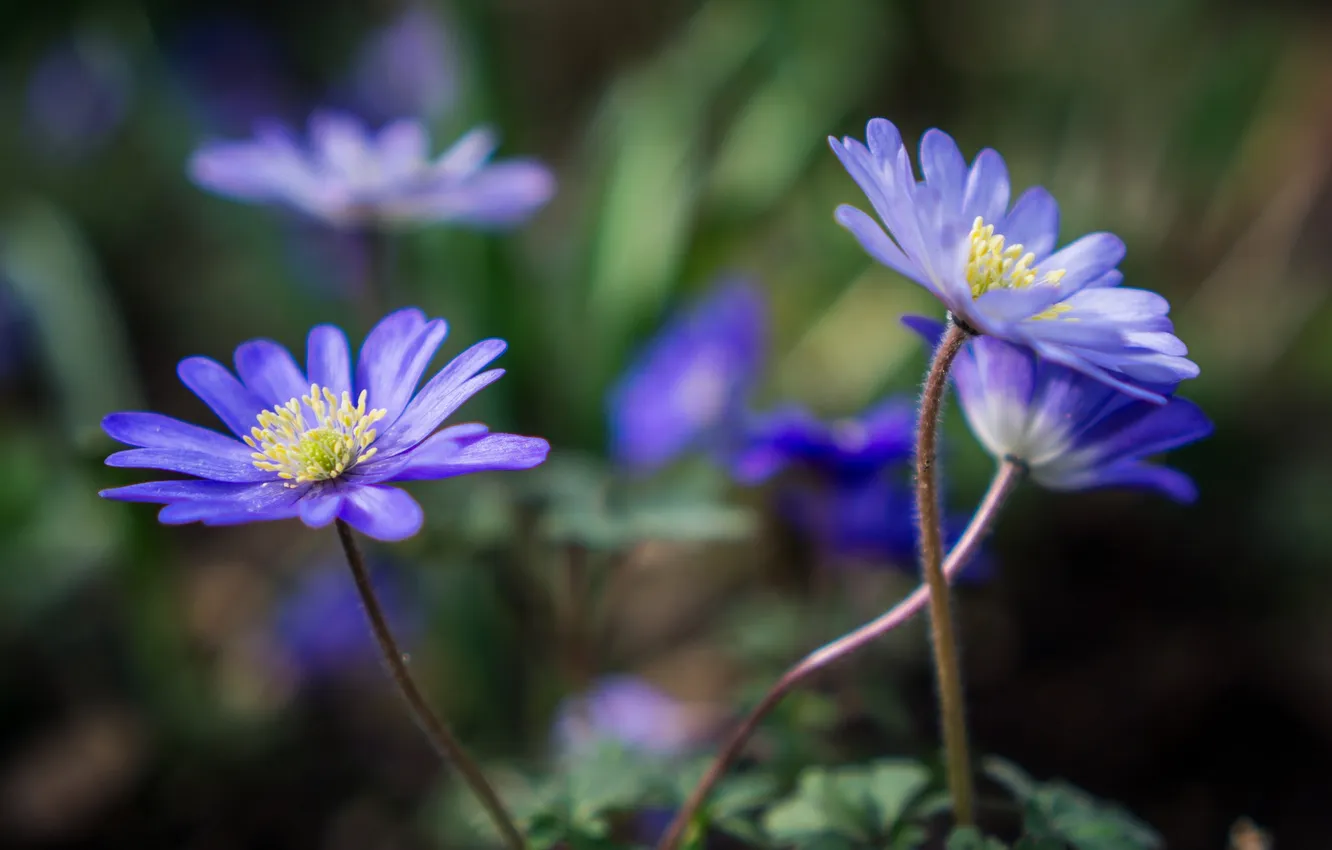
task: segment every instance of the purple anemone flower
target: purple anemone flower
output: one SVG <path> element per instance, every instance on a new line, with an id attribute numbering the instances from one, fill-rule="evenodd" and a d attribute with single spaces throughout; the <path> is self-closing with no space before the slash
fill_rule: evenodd
<path id="1" fill-rule="evenodd" d="M 1162 406 L 1120 392 L 1080 372 L 1038 357 L 1029 349 L 990 337 L 979 337 L 966 342 L 951 372 L 962 411 L 975 435 L 993 457 L 1023 462 L 1035 482 L 1054 490 L 1078 490 L 1114 486 L 1152 489 L 1180 502 L 1192 502 L 1198 493 L 1190 477 L 1176 470 L 1146 462 L 1145 458 L 1201 440 L 1212 432 L 1212 423 L 1194 403 L 1172 395 L 1176 385 L 1150 385 L 1152 393 L 1169 398 Z M 944 325 L 924 317 L 906 317 L 903 321 L 933 346 L 940 340 Z"/>
<path id="2" fill-rule="evenodd" d="M 629 468 L 645 471 L 660 468 L 687 450 L 706 443 L 715 448 L 740 420 L 745 400 L 757 381 L 766 351 L 767 321 L 766 304 L 761 291 L 747 281 L 726 282 L 668 322 L 619 380 L 608 397 L 611 452 L 615 459 Z"/>
<path id="3" fill-rule="evenodd" d="M 588 693 L 567 698 L 559 707 L 553 731 L 556 747 L 562 753 L 575 754 L 601 742 L 612 741 L 630 749 L 656 755 L 675 755 L 685 750 L 699 739 L 699 726 L 690 710 L 680 702 L 642 679 L 627 674 L 602 677 Z"/>
<path id="4" fill-rule="evenodd" d="M 478 227 L 502 227 L 522 223 L 551 198 L 555 185 L 553 174 L 543 165 L 527 158 L 490 162 L 498 141 L 486 127 L 470 131 L 437 159 L 429 159 L 429 134 L 418 120 L 397 120 L 372 133 L 358 119 L 343 113 L 318 112 L 309 120 L 309 146 L 304 148 L 288 129 L 275 123 L 261 127 L 252 141 L 208 143 L 195 152 L 188 166 L 192 179 L 204 189 L 239 200 L 285 206 L 335 226 L 355 228 L 386 227 L 454 221 Z"/>
<path id="5" fill-rule="evenodd" d="M 381 118 L 416 117 L 432 118 L 439 115 L 451 105 L 457 90 L 456 52 L 438 12 L 424 5 L 410 5 L 386 26 L 372 34 L 363 45 L 357 57 L 350 86 L 355 100 L 363 110 Z"/>
<path id="6" fill-rule="evenodd" d="M 868 147 L 853 138 L 829 139 L 833 149 L 869 200 L 888 232 L 863 211 L 844 204 L 837 209 L 836 220 L 850 231 L 874 259 L 926 288 L 969 330 L 1032 348 L 1049 361 L 1067 366 L 1136 397 L 1163 404 L 1165 398 L 1147 385 L 1177 383 L 1200 373 L 1174 332 L 1166 299 L 1150 291 L 1121 287 L 1122 275 L 1116 268 L 1126 252 L 1122 240 L 1110 233 L 1089 234 L 1056 251 L 1059 213 L 1055 199 L 1041 187 L 1030 188 L 1009 207 L 1010 187 L 1006 165 L 997 151 L 983 150 L 969 167 L 952 138 L 937 129 L 924 133 L 919 156 L 924 179 L 918 181 L 896 126 L 879 118 L 867 125 Z"/>
<path id="7" fill-rule="evenodd" d="M 150 468 L 195 475 L 195 479 L 148 482 L 101 491 L 105 498 L 164 504 L 158 519 L 169 524 L 227 525 L 298 517 L 307 525 L 318 529 L 340 518 L 372 538 L 391 541 L 413 536 L 423 523 L 422 509 L 408 494 L 389 483 L 444 478 L 481 471 L 527 469 L 544 462 L 550 446 L 543 439 L 491 432 L 479 422 L 435 429 L 470 397 L 503 375 L 503 369 L 480 371 L 504 351 L 506 343 L 495 338 L 477 343 L 452 360 L 416 393 L 417 385 L 448 330 L 443 319 L 429 320 L 418 309 L 404 309 L 386 316 L 366 337 L 354 373 L 347 338 L 336 326 L 318 326 L 309 333 L 307 369 L 304 373 L 284 346 L 264 339 L 243 343 L 234 354 L 238 378 L 218 362 L 201 356 L 184 359 L 177 370 L 183 382 L 220 417 L 235 438 L 155 413 L 127 412 L 105 416 L 102 427 L 112 438 L 138 448 L 114 453 L 105 462 L 114 467 Z"/>

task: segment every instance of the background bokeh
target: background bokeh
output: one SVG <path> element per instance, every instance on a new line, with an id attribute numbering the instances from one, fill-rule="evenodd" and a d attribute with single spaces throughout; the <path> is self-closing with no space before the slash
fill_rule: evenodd
<path id="1" fill-rule="evenodd" d="M 375 319 L 360 306 L 368 260 L 358 240 L 282 213 L 214 198 L 188 183 L 184 163 L 201 140 L 247 135 L 257 119 L 303 120 L 312 108 L 335 104 L 376 121 L 408 113 L 428 119 L 440 146 L 480 122 L 502 131 L 502 154 L 540 156 L 559 176 L 558 195 L 528 226 L 504 235 L 438 227 L 400 235 L 393 249 L 398 299 L 450 319 L 449 354 L 486 335 L 509 339 L 508 376 L 469 404 L 463 417 L 548 438 L 556 449 L 543 470 L 419 485 L 428 529 L 406 544 L 372 548 L 417 672 L 482 759 L 516 775 L 537 773 L 552 759 L 552 728 L 561 701 L 605 673 L 640 675 L 687 706 L 687 737 L 704 751 L 736 707 L 801 653 L 883 607 L 913 585 L 909 572 L 828 570 L 765 510 L 765 493 L 729 487 L 702 457 L 684 461 L 651 486 L 677 500 L 750 508 L 757 521 L 728 523 L 719 510 L 677 511 L 657 534 L 592 534 L 605 486 L 605 393 L 632 353 L 676 307 L 726 273 L 752 274 L 771 299 L 772 344 L 758 405 L 797 398 L 829 417 L 854 413 L 892 391 L 914 392 L 924 356 L 896 317 L 937 309 L 920 290 L 870 262 L 830 214 L 859 194 L 824 142 L 886 115 L 912 140 L 931 125 L 949 130 L 969 156 L 986 145 L 1004 152 L 1016 185 L 1045 184 L 1063 204 L 1063 237 L 1106 228 L 1127 242 L 1127 281 L 1163 293 L 1203 375 L 1184 389 L 1216 420 L 1216 435 L 1171 457 L 1202 489 L 1191 508 L 1132 492 L 1059 495 L 1024 487 L 993 537 L 994 579 L 964 589 L 960 605 L 974 746 L 1126 804 L 1179 848 L 1224 847 L 1228 825 L 1245 814 L 1276 833 L 1281 848 L 1326 848 L 1332 832 L 1332 229 L 1332 17 L 1321 3 L 1202 0 L 937 0 L 471 0 L 418 6 L 371 0 L 326 2 L 58 2 L 7 5 L 0 14 L 0 841 L 5 847 L 410 848 L 449 843 L 449 782 L 396 702 L 370 651 L 333 536 L 292 522 L 227 529 L 158 527 L 152 507 L 101 502 L 96 491 L 147 477 L 103 467 L 102 414 L 148 408 L 207 423 L 208 411 L 175 380 L 175 363 L 193 353 L 228 360 L 237 342 L 262 335 L 299 348 L 311 324 L 337 321 L 356 339 Z M 759 743 L 759 755 L 799 763 L 935 753 L 925 633 L 916 623 L 790 704 Z M 955 415 L 946 422 L 948 505 L 965 512 L 983 490 L 991 464 Z M 567 593 L 569 561 L 585 557 L 599 577 L 596 592 Z"/>

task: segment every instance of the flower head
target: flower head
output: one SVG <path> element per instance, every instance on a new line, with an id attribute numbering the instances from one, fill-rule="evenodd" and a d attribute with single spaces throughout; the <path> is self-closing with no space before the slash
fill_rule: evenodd
<path id="1" fill-rule="evenodd" d="M 1011 207 L 1008 172 L 1000 154 L 984 149 L 968 167 L 953 139 L 939 130 L 929 130 L 921 140 L 920 161 L 924 179 L 918 181 L 896 126 L 876 118 L 867 125 L 868 147 L 855 139 L 830 140 L 833 149 L 868 198 L 888 232 L 863 211 L 843 204 L 835 215 L 875 260 L 913 280 L 936 296 L 956 319 L 975 332 L 1027 346 L 1054 363 L 1065 365 L 1136 397 L 1160 403 L 1165 398 L 1144 385 L 1176 383 L 1199 374 L 1168 318 L 1169 303 L 1155 292 L 1121 287 L 1122 275 L 1116 268 L 1126 250 L 1121 240 L 1109 233 L 1089 234 L 1056 251 L 1059 207 L 1049 193 L 1039 187 L 1026 190 Z"/>
<path id="2" fill-rule="evenodd" d="M 471 131 L 435 160 L 429 159 L 429 138 L 422 124 L 414 120 L 396 120 L 374 133 L 348 114 L 320 112 L 310 118 L 308 147 L 303 147 L 288 129 L 278 125 L 263 126 L 252 141 L 207 143 L 195 153 L 190 162 L 191 179 L 207 190 L 240 200 L 286 206 L 333 225 L 359 228 L 442 222 L 461 222 L 481 227 L 519 224 L 549 200 L 554 190 L 554 178 L 547 168 L 533 160 L 517 159 L 490 163 L 497 142 L 493 133 L 484 128 Z"/>
<path id="3" fill-rule="evenodd" d="M 384 118 L 437 116 L 451 104 L 457 91 L 457 72 L 454 61 L 455 51 L 439 14 L 427 5 L 410 5 L 389 24 L 371 35 L 361 48 L 355 64 L 351 86 L 356 102 L 364 109 Z"/>
<path id="4" fill-rule="evenodd" d="M 628 369 L 608 397 L 612 453 L 618 461 L 630 467 L 644 470 L 657 469 L 700 442 L 718 442 L 730 427 L 737 425 L 746 396 L 756 383 L 766 349 L 766 304 L 760 291 L 748 282 L 734 281 L 720 286 L 667 324 Z"/>
<path id="5" fill-rule="evenodd" d="M 573 754 L 605 741 L 612 741 L 627 748 L 657 755 L 675 755 L 698 741 L 700 722 L 688 707 L 642 679 L 626 675 L 615 675 L 600 679 L 589 692 L 566 699 L 559 708 L 553 730 L 556 746 L 561 753 Z"/>
<path id="6" fill-rule="evenodd" d="M 978 337 L 965 343 L 951 372 L 963 412 L 974 434 L 995 458 L 1014 459 L 1026 465 L 1034 481 L 1055 490 L 1077 490 L 1111 486 L 1141 487 L 1158 491 L 1180 502 L 1196 499 L 1196 487 L 1184 473 L 1144 461 L 1149 456 L 1186 445 L 1211 434 L 1211 422 L 1194 403 L 1172 396 L 1174 385 L 1160 385 L 1149 388 L 1169 400 L 1162 406 L 1117 391 L 1082 373 L 1037 356 L 1031 350 L 991 337 Z M 944 327 L 931 319 L 909 317 L 903 321 L 932 345 L 936 345 Z"/>
<path id="7" fill-rule="evenodd" d="M 448 331 L 443 319 L 427 321 L 419 309 L 403 309 L 387 316 L 367 336 L 353 374 L 348 341 L 340 329 L 320 325 L 309 333 L 307 368 L 303 373 L 286 348 L 265 339 L 242 343 L 234 355 L 238 378 L 216 361 L 198 356 L 181 361 L 178 372 L 183 382 L 218 415 L 234 437 L 154 413 L 128 412 L 105 416 L 102 427 L 112 438 L 138 448 L 114 453 L 105 462 L 112 467 L 151 468 L 194 475 L 194 479 L 150 482 L 101 491 L 106 498 L 164 504 L 158 519 L 171 525 L 195 521 L 218 526 L 298 517 L 310 527 L 323 527 L 339 518 L 377 540 L 399 540 L 413 535 L 423 522 L 421 507 L 406 493 L 388 483 L 450 477 L 479 471 L 527 469 L 543 462 L 550 448 L 544 439 L 492 433 L 478 422 L 436 430 L 444 420 L 474 394 L 500 377 L 504 370 L 480 371 L 505 349 L 505 342 L 493 339 L 477 343 L 450 362 L 416 393 L 417 384 Z"/>

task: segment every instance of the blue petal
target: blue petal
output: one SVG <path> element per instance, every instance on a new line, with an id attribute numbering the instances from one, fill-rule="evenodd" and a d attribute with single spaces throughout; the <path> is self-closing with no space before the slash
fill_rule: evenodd
<path id="1" fill-rule="evenodd" d="M 1056 251 L 1042 261 L 1041 271 L 1046 273 L 1063 269 L 1066 273 L 1057 286 L 1068 297 L 1116 266 L 1124 257 L 1126 248 L 1122 240 L 1113 234 L 1103 232 L 1086 235 Z"/>
<path id="2" fill-rule="evenodd" d="M 317 492 L 312 490 L 299 503 L 299 517 L 308 526 L 312 528 L 323 528 L 333 522 L 341 511 L 345 496 L 343 492 L 336 490 Z"/>
<path id="3" fill-rule="evenodd" d="M 352 390 L 349 343 L 343 330 L 331 325 L 320 325 L 310 331 L 307 346 L 307 369 L 309 381 L 331 390 L 338 396 Z"/>
<path id="4" fill-rule="evenodd" d="M 964 188 L 969 176 L 965 161 L 954 140 L 946 133 L 936 128 L 925 131 L 920 143 L 920 164 L 926 183 L 938 193 L 942 200 L 953 209 L 962 206 Z"/>
<path id="5" fill-rule="evenodd" d="M 852 234 L 871 257 L 882 264 L 924 287 L 936 295 L 940 295 L 932 281 L 922 275 L 920 271 L 872 218 L 862 211 L 849 205 L 840 205 L 834 213 L 835 220 Z"/>
<path id="6" fill-rule="evenodd" d="M 1139 462 L 1124 462 L 1116 465 L 1097 467 L 1086 471 L 1082 476 L 1046 485 L 1054 489 L 1091 489 L 1111 487 L 1137 488 L 1154 490 L 1178 502 L 1187 504 L 1196 501 L 1198 493 L 1196 486 L 1190 477 L 1172 468 Z"/>
<path id="7" fill-rule="evenodd" d="M 249 462 L 251 450 L 242 443 L 211 430 L 156 413 L 146 412 L 123 412 L 107 415 L 102 421 L 102 427 L 111 438 L 123 443 L 144 448 L 168 448 L 210 453 L 222 457 Z"/>
<path id="8" fill-rule="evenodd" d="M 1113 374 L 1105 368 L 1091 362 L 1073 350 L 1066 347 L 1044 343 L 1037 339 L 1030 342 L 1038 354 L 1054 363 L 1062 365 L 1095 379 L 1132 397 L 1158 404 L 1164 404 L 1167 398 L 1157 389 L 1137 384 Z"/>
<path id="9" fill-rule="evenodd" d="M 1034 253 L 1038 267 L 1046 259 L 1057 241 L 1059 222 L 1059 210 L 1057 202 L 1043 187 L 1033 187 L 1024 192 L 1018 199 L 1000 227 L 995 228 L 1005 236 L 1007 244 L 1022 244 L 1025 250 Z"/>
<path id="10" fill-rule="evenodd" d="M 1132 460 L 1171 450 L 1209 436 L 1214 426 L 1200 408 L 1192 402 L 1181 398 L 1172 398 L 1163 406 L 1139 404 L 1121 409 L 1086 431 L 1078 441 L 1079 448 L 1094 450 L 1099 464 L 1113 464 L 1126 460 Z"/>
<path id="11" fill-rule="evenodd" d="M 498 146 L 498 139 L 496 134 L 491 128 L 483 126 L 472 129 L 462 136 L 446 151 L 440 156 L 432 166 L 432 174 L 455 179 L 473 173 L 482 167 L 490 158 Z"/>
<path id="12" fill-rule="evenodd" d="M 208 525 L 235 525 L 249 522 L 293 518 L 299 514 L 299 502 L 309 488 L 287 488 L 276 481 L 257 484 L 251 484 L 226 494 L 225 498 L 180 501 L 167 505 L 159 514 L 159 520 L 168 524 L 183 524 L 200 520 Z"/>
<path id="13" fill-rule="evenodd" d="M 183 360 L 178 367 L 178 374 L 184 384 L 212 409 L 229 429 L 239 436 L 247 435 L 256 423 L 258 414 L 265 409 L 265 404 L 250 391 L 224 367 L 215 361 L 204 357 L 193 357 Z"/>
<path id="14" fill-rule="evenodd" d="M 1012 242 L 1014 238 L 1005 230 L 1000 230 L 999 222 L 1007 207 L 1011 190 L 1008 172 L 1003 157 L 993 150 L 985 149 L 978 154 L 967 176 L 964 196 L 961 208 L 961 215 L 968 228 L 977 215 L 992 224 Z"/>
<path id="15" fill-rule="evenodd" d="M 367 336 L 362 346 L 356 371 L 355 390 L 358 395 L 361 390 L 368 391 L 368 407 L 372 409 L 383 408 L 388 410 L 387 422 L 391 422 L 398 417 L 410 396 L 410 390 L 405 397 L 401 396 L 398 377 L 400 364 L 410 356 L 426 324 L 426 318 L 418 308 L 405 308 L 390 314 L 376 324 Z M 400 399 L 400 404 L 391 408 L 388 402 Z"/>
<path id="16" fill-rule="evenodd" d="M 312 115 L 309 121 L 308 128 L 312 152 L 317 161 L 341 180 L 355 181 L 362 178 L 375 165 L 376 159 L 364 126 L 359 120 L 349 114 L 330 110 L 323 110 Z"/>
<path id="17" fill-rule="evenodd" d="M 901 323 L 921 337 L 931 352 L 939 345 L 946 330 L 946 323 L 928 317 L 915 315 L 905 315 L 900 318 Z"/>
<path id="18" fill-rule="evenodd" d="M 380 130 L 375 141 L 375 154 L 383 179 L 389 183 L 413 177 L 425 166 L 429 150 L 429 138 L 426 130 L 420 121 L 413 119 L 399 119 L 388 124 Z"/>
<path id="19" fill-rule="evenodd" d="M 237 373 L 249 391 L 269 408 L 300 398 L 310 390 L 304 375 L 288 350 L 284 347 L 272 341 L 260 339 L 247 342 L 236 348 L 235 361 Z"/>
<path id="20" fill-rule="evenodd" d="M 189 500 L 200 500 L 215 501 L 225 499 L 247 491 L 252 485 L 193 479 L 147 482 L 99 491 L 99 497 L 115 500 L 133 502 L 166 503 Z"/>
<path id="21" fill-rule="evenodd" d="M 382 541 L 392 542 L 412 537 L 420 528 L 423 521 L 423 512 L 419 504 L 406 492 L 396 488 L 379 486 L 349 487 L 339 514 L 340 518 L 367 536 Z"/>
<path id="22" fill-rule="evenodd" d="M 387 214 L 400 218 L 439 221 L 458 221 L 480 227 L 509 227 L 524 222 L 552 198 L 556 188 L 555 177 L 548 167 L 534 160 L 515 159 L 495 163 L 458 182 L 443 183 L 397 199 L 388 205 Z"/>
<path id="23" fill-rule="evenodd" d="M 502 340 L 493 339 L 480 342 L 465 351 L 437 373 L 410 403 L 399 418 L 376 442 L 380 455 L 391 456 L 418 444 L 438 428 L 443 421 L 476 393 L 503 375 L 503 370 L 497 369 L 472 377 L 481 369 L 501 354 L 508 345 Z"/>
<path id="24" fill-rule="evenodd" d="M 881 168 L 893 166 L 899 159 L 904 150 L 902 137 L 898 129 L 891 121 L 881 118 L 874 118 L 867 123 L 866 134 L 869 150 Z"/>
<path id="25" fill-rule="evenodd" d="M 274 479 L 274 473 L 257 469 L 250 461 L 218 456 L 210 453 L 178 449 L 139 448 L 113 453 L 105 461 L 106 465 L 119 468 L 151 468 L 194 475 L 205 479 L 227 482 L 255 482 Z"/>
<path id="26" fill-rule="evenodd" d="M 450 433 L 453 429 L 446 429 L 435 434 L 409 453 L 410 459 L 407 465 L 388 480 L 397 481 L 440 479 L 477 472 L 528 469 L 539 465 L 546 460 L 550 447 L 548 442 L 542 439 L 511 434 L 498 433 L 460 438 Z"/>

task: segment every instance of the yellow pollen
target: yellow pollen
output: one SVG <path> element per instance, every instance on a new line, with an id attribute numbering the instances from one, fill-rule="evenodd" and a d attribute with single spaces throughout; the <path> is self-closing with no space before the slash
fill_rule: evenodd
<path id="1" fill-rule="evenodd" d="M 254 451 L 252 455 L 254 466 L 261 470 L 273 472 L 292 489 L 304 483 L 334 479 L 359 463 L 371 458 L 378 449 L 371 447 L 377 433 L 371 426 L 388 415 L 385 409 L 366 410 L 367 392 L 363 390 L 354 406 L 349 392 L 344 391 L 340 398 L 330 389 L 312 383 L 309 394 L 260 413 L 257 418 L 258 424 L 244 440 Z"/>
<path id="2" fill-rule="evenodd" d="M 1041 312 L 1035 314 L 1028 318 L 1035 320 L 1051 320 L 1059 318 L 1063 314 L 1072 310 L 1071 306 L 1065 303 L 1059 303 Z M 1079 321 L 1076 317 L 1062 320 L 1065 321 Z"/>
<path id="3" fill-rule="evenodd" d="M 1065 274 L 1064 269 L 1043 273 L 1032 265 L 1035 261 L 1035 254 L 1025 251 L 1020 243 L 1006 247 L 1004 236 L 994 234 L 994 225 L 987 225 L 979 215 L 974 221 L 969 239 L 970 245 L 965 272 L 974 299 L 992 290 L 1002 288 L 1026 288 L 1036 284 L 1057 285 Z"/>

